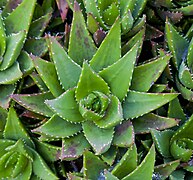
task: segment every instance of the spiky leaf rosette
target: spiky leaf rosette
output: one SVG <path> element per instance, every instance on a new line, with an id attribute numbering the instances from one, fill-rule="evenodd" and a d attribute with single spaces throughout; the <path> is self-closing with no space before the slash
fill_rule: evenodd
<path id="1" fill-rule="evenodd" d="M 62 148 L 61 159 L 70 160 L 77 158 L 82 155 L 85 149 L 92 147 L 96 154 L 103 154 L 109 150 L 112 145 L 120 147 L 130 147 L 134 142 L 134 133 L 132 124 L 129 119 L 138 117 L 148 113 L 160 107 L 175 98 L 179 94 L 173 93 L 148 93 L 149 89 L 162 73 L 168 63 L 171 56 L 166 54 L 140 66 L 135 68 L 136 59 L 138 54 L 139 44 L 137 41 L 130 50 L 122 57 L 121 54 L 121 24 L 119 18 L 115 21 L 106 37 L 98 49 L 95 47 L 86 27 L 81 11 L 77 8 L 77 4 L 75 4 L 73 20 L 70 37 L 68 54 L 64 49 L 57 41 L 56 38 L 49 36 L 47 38 L 51 61 L 46 61 L 38 57 L 33 57 L 34 65 L 44 83 L 51 92 L 31 95 L 13 95 L 12 98 L 29 110 L 51 118 L 44 124 L 33 130 L 33 132 L 40 134 L 40 140 L 47 141 L 62 140 Z M 137 78 L 138 74 L 143 74 L 142 79 Z M 141 82 L 147 85 L 141 86 Z M 58 131 L 52 129 L 57 127 Z M 153 64 L 157 68 L 152 68 Z M 151 73 L 146 70 L 151 69 Z M 82 36 L 79 35 L 82 31 Z"/>
<path id="2" fill-rule="evenodd" d="M 97 36 L 98 36 L 99 30 L 101 28 L 104 30 L 109 30 L 114 23 L 117 17 L 120 17 L 121 21 L 121 31 L 123 35 L 128 33 L 130 30 L 130 35 L 135 33 L 139 31 L 144 24 L 143 21 L 145 22 L 145 18 L 139 18 L 142 13 L 146 5 L 147 1 L 136 1 L 138 0 L 133 1 L 113 0 L 108 1 L 108 2 L 104 0 L 83 0 L 83 2 L 87 16 L 87 23 L 89 31 L 93 34 Z"/>
<path id="3" fill-rule="evenodd" d="M 192 77 L 193 69 L 193 43 L 193 39 L 189 40 L 188 40 L 177 32 L 177 31 L 169 21 L 166 21 L 165 32 L 165 34 L 169 49 L 172 53 L 173 57 L 173 63 L 177 70 L 177 73 L 175 73 L 175 77 L 176 85 L 178 89 L 181 93 L 184 98 L 190 101 L 193 101 L 192 97 L 193 93 L 192 88 L 193 90 L 193 81 Z"/>
<path id="4" fill-rule="evenodd" d="M 5 127 L 3 134 L 4 139 L 0 139 L 0 145 L 1 149 L 0 156 L 0 179 L 30 179 L 36 177 L 43 179 L 58 179 L 54 173 L 49 168 L 44 160 L 38 153 L 35 149 L 35 145 L 34 143 L 21 123 L 14 109 L 10 107 Z M 51 156 L 53 157 L 57 155 L 59 148 L 56 148 L 48 147 L 52 149 L 53 154 Z M 48 151 L 48 148 L 45 148 L 44 150 L 45 155 Z"/>

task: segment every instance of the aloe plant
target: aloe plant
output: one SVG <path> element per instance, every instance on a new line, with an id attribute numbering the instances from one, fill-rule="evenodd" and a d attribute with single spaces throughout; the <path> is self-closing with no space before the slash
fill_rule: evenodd
<path id="1" fill-rule="evenodd" d="M 14 109 L 10 108 L 8 113 L 6 122 L 5 127 L 3 131 L 3 138 L 0 139 L 1 148 L 0 159 L 0 179 L 29 179 L 33 178 L 50 179 L 58 179 L 57 177 L 50 169 L 43 158 L 40 155 L 35 148 L 36 146 L 32 139 L 27 132 L 20 121 Z M 44 148 L 44 155 L 50 156 L 53 157 L 50 153 L 48 149 Z M 56 156 L 60 149 L 56 148 L 54 149 L 50 146 L 53 151 L 52 151 Z M 44 147 L 46 146 L 41 146 Z"/>
<path id="2" fill-rule="evenodd" d="M 169 54 L 165 54 L 142 65 L 135 67 L 139 43 L 137 43 L 121 58 L 121 43 L 120 39 L 121 33 L 121 23 L 119 19 L 116 20 L 106 37 L 98 49 L 94 44 L 92 39 L 89 34 L 81 11 L 75 1 L 74 15 L 70 35 L 68 54 L 65 50 L 57 41 L 54 37 L 48 36 L 47 39 L 51 61 L 44 60 L 39 57 L 32 56 L 34 65 L 37 71 L 48 90 L 42 89 L 42 93 L 29 95 L 16 94 L 11 96 L 15 101 L 29 110 L 47 117 L 51 117 L 47 122 L 31 131 L 40 135 L 39 141 L 53 141 L 62 140 L 62 150 L 60 158 L 64 160 L 70 160 L 75 159 L 82 155 L 85 150 L 92 147 L 96 154 L 100 155 L 110 150 L 112 145 L 120 147 L 130 147 L 134 141 L 134 133 L 132 124 L 130 120 L 149 113 L 167 103 L 178 96 L 176 93 L 153 93 L 147 92 L 162 73 L 168 63 L 171 56 Z M 163 129 L 175 126 L 178 122 L 173 119 L 169 119 L 163 127 Z M 145 69 L 152 69 L 151 73 Z M 144 75 L 140 79 L 140 74 Z M 160 118 L 160 122 L 165 118 Z"/>

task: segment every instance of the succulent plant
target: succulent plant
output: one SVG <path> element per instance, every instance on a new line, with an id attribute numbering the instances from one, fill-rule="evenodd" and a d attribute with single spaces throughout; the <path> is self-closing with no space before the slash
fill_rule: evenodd
<path id="1" fill-rule="evenodd" d="M 166 24 L 166 38 L 169 50 L 171 51 L 173 56 L 172 61 L 173 59 L 173 64 L 177 70 L 175 74 L 175 79 L 176 85 L 182 96 L 186 99 L 190 101 L 192 101 L 192 94 L 193 94 L 191 89 L 193 88 L 192 73 L 192 65 L 193 55 L 192 51 L 193 45 L 193 41 L 191 37 L 190 38 L 186 38 L 179 34 L 169 21 L 167 21 Z"/>
<path id="2" fill-rule="evenodd" d="M 1 149 L 0 158 L 0 179 L 29 179 L 33 178 L 50 179 L 58 179 L 57 177 L 50 169 L 43 158 L 39 154 L 35 148 L 35 144 L 23 126 L 18 117 L 14 109 L 10 108 L 8 113 L 5 127 L 3 133 L 3 138 L 0 139 L 0 145 Z M 48 153 L 52 156 L 49 151 L 44 148 L 44 155 L 48 155 Z M 54 149 L 55 153 L 60 149 Z M 52 147 L 49 148 L 53 149 Z"/>
<path id="3" fill-rule="evenodd" d="M 87 31 L 83 16 L 76 3 L 71 30 L 68 54 L 55 38 L 50 36 L 47 37 L 49 48 L 51 61 L 47 61 L 37 57 L 32 57 L 35 68 L 50 92 L 43 92 L 39 94 L 24 95 L 20 94 L 11 95 L 14 100 L 29 110 L 47 117 L 51 117 L 47 122 L 33 130 L 32 131 L 40 135 L 39 141 L 53 141 L 62 140 L 62 148 L 61 159 L 70 160 L 77 158 L 87 149 L 93 148 L 96 154 L 103 154 L 109 150 L 112 144 L 119 147 L 129 147 L 133 144 L 134 138 L 134 134 L 132 124 L 130 120 L 149 113 L 167 103 L 178 96 L 176 93 L 152 93 L 148 92 L 151 87 L 161 74 L 168 63 L 171 56 L 168 53 L 142 65 L 135 67 L 139 43 L 137 43 L 121 58 L 121 43 L 120 38 L 121 27 L 119 18 L 116 20 L 108 34 L 98 49 L 94 45 L 92 39 Z M 162 128 L 164 129 L 174 126 L 178 123 L 175 119 L 167 119 Z M 157 120 L 163 122 L 164 117 Z"/>

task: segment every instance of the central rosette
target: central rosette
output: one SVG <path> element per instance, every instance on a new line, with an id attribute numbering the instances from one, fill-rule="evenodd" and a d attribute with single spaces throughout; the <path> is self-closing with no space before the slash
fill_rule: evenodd
<path id="1" fill-rule="evenodd" d="M 79 110 L 83 118 L 87 120 L 98 120 L 102 118 L 105 114 L 105 112 L 107 109 L 110 101 L 108 97 L 104 94 L 100 92 L 96 91 L 94 91 L 88 95 L 84 98 L 80 100 L 79 106 Z"/>

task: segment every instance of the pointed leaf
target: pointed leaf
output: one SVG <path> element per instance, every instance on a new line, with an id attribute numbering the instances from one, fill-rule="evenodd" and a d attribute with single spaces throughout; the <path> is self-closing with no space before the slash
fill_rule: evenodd
<path id="1" fill-rule="evenodd" d="M 112 175 L 112 173 L 106 170 L 104 172 L 105 180 L 119 180 L 116 176 Z"/>
<path id="2" fill-rule="evenodd" d="M 145 93 L 141 92 L 129 91 L 124 103 L 123 104 L 123 110 L 124 116 L 126 119 L 131 118 L 135 118 L 141 116 L 158 108 L 172 100 L 178 96 L 178 94 L 176 93 Z"/>
<path id="3" fill-rule="evenodd" d="M 75 87 L 77 85 L 79 77 L 80 77 L 81 70 L 80 66 L 75 63 L 67 54 L 63 47 L 59 44 L 55 38 L 51 37 L 49 37 L 47 41 L 50 49 L 52 59 L 53 59 L 55 65 L 58 78 L 62 85 L 65 90 Z"/>
<path id="4" fill-rule="evenodd" d="M 22 73 L 19 67 L 19 66 L 18 62 L 15 62 L 12 66 L 7 69 L 3 71 L 0 71 L 0 84 L 12 84 L 14 83 L 22 77 Z"/>
<path id="5" fill-rule="evenodd" d="M 120 179 L 124 178 L 126 176 L 130 173 L 135 169 L 137 168 L 137 150 L 135 145 L 131 146 L 123 156 L 116 166 L 114 168 L 111 173 Z"/>
<path id="6" fill-rule="evenodd" d="M 188 46 L 188 43 L 185 38 L 182 37 L 175 29 L 167 19 L 166 23 L 165 28 L 166 33 L 165 31 L 167 42 L 168 42 L 168 46 L 171 52 L 172 52 L 173 58 L 173 62 L 176 68 L 178 68 L 181 62 L 182 58 L 184 55 L 185 51 Z"/>
<path id="7" fill-rule="evenodd" d="M 162 176 L 161 177 L 165 179 L 166 178 L 174 171 L 175 171 L 177 167 L 180 163 L 180 161 L 178 160 L 174 161 L 171 162 L 167 163 L 166 163 L 162 165 L 157 166 L 154 168 L 154 172 L 158 173 Z"/>
<path id="8" fill-rule="evenodd" d="M 90 145 L 84 136 L 83 133 L 81 133 L 73 137 L 67 138 L 64 139 L 62 143 L 62 151 L 60 157 L 61 161 L 62 160 L 70 161 L 76 159 L 81 156 L 82 156 L 82 155 L 86 150 L 90 148 Z"/>
<path id="9" fill-rule="evenodd" d="M 161 131 L 153 130 L 152 128 L 151 132 L 152 138 L 158 151 L 163 157 L 168 158 L 166 157 L 171 157 L 170 150 L 170 142 L 172 135 L 173 137 L 174 131 L 170 130 Z"/>
<path id="10" fill-rule="evenodd" d="M 27 133 L 27 132 L 24 128 L 19 119 L 14 109 L 12 108 L 10 108 L 8 114 L 7 120 L 4 132 L 4 138 L 6 139 L 10 139 L 17 140 L 21 138 L 24 140 L 25 140 L 26 144 L 32 147 L 34 147 L 34 144 L 30 137 Z"/>
<path id="11" fill-rule="evenodd" d="M 83 131 L 85 135 L 86 138 L 93 148 L 96 153 L 97 154 L 101 154 L 105 152 L 110 148 L 113 137 L 114 132 L 114 128 L 106 129 L 102 129 L 96 126 L 93 122 L 89 121 L 87 121 L 83 123 Z"/>
<path id="12" fill-rule="evenodd" d="M 152 129 L 161 130 L 173 127 L 177 125 L 178 125 L 179 121 L 178 119 L 165 117 L 160 116 L 152 113 L 149 113 L 147 114 L 132 120 L 135 132 L 136 133 L 138 134 L 149 133 L 151 128 Z"/>
<path id="13" fill-rule="evenodd" d="M 7 45 L 6 50 L 4 55 L 3 60 L 0 66 L 0 70 L 4 70 L 11 66 L 12 65 L 13 65 L 19 55 L 24 43 L 24 39 L 26 34 L 26 32 L 22 31 L 18 32 L 17 34 L 13 34 L 8 37 L 7 37 L 6 41 Z"/>
<path id="14" fill-rule="evenodd" d="M 108 167 L 105 165 L 103 161 L 102 161 L 96 156 L 90 152 L 88 151 L 87 150 L 84 154 L 83 160 L 84 172 L 84 178 L 87 179 L 97 180 L 101 172 L 106 168 Z"/>
<path id="15" fill-rule="evenodd" d="M 5 109 L 7 109 L 9 106 L 11 98 L 10 95 L 12 95 L 14 92 L 16 88 L 14 84 L 9 84 L 11 85 L 0 85 L 0 106 L 4 108 Z"/>
<path id="16" fill-rule="evenodd" d="M 69 46 L 68 53 L 71 58 L 80 65 L 82 65 L 84 59 L 89 60 L 90 60 L 95 53 L 96 52 L 96 48 L 92 39 L 90 36 L 85 24 L 83 15 L 82 14 L 81 10 L 77 2 L 75 0 L 74 7 L 74 11 L 72 25 L 71 29 Z"/>
<path id="17" fill-rule="evenodd" d="M 53 112 L 48 108 L 44 102 L 48 99 L 52 99 L 54 98 L 52 94 L 48 92 L 49 93 L 32 94 L 31 95 L 25 94 L 15 94 L 11 96 L 16 102 L 27 109 L 36 113 L 39 114 L 50 117 L 51 116 L 53 115 Z"/>
<path id="18" fill-rule="evenodd" d="M 35 129 L 33 129 L 33 132 L 40 134 L 40 135 L 43 134 L 50 136 L 53 138 L 65 138 L 73 135 L 79 132 L 82 128 L 80 124 L 73 124 L 64 120 L 58 116 L 56 115 L 55 115 L 51 117 L 47 122 Z"/>
<path id="19" fill-rule="evenodd" d="M 8 15 L 4 21 L 6 29 L 6 34 L 16 33 L 20 31 L 25 30 L 27 32 L 29 28 L 29 26 L 31 22 L 35 6 L 36 2 L 36 0 L 30 0 L 32 1 L 27 0 L 23 0 L 23 1 L 9 16 Z"/>
<path id="20" fill-rule="evenodd" d="M 119 19 L 117 19 L 114 24 L 105 38 L 94 56 L 90 62 L 91 67 L 97 72 L 101 71 L 102 69 L 107 67 L 110 65 L 111 65 L 120 59 L 121 55 L 121 50 L 120 29 L 120 23 Z M 113 52 L 112 54 L 112 50 L 113 48 Z"/>
<path id="21" fill-rule="evenodd" d="M 84 62 L 82 70 L 78 84 L 76 90 L 76 97 L 77 101 L 79 101 L 83 98 L 90 94 L 90 93 L 94 91 L 98 91 L 103 93 L 107 95 L 108 93 L 109 95 L 109 88 L 106 82 L 92 70 L 90 66 L 85 62 Z"/>
<path id="22" fill-rule="evenodd" d="M 124 121 L 123 123 L 115 127 L 115 132 L 113 141 L 113 145 L 115 145 L 119 147 L 130 147 L 134 142 L 134 131 L 131 121 Z"/>
<path id="23" fill-rule="evenodd" d="M 154 168 L 155 158 L 155 148 L 153 144 L 152 146 L 148 153 L 144 159 L 138 167 L 137 165 L 137 168 L 128 175 L 121 180 L 133 180 L 144 179 L 148 179 L 148 180 L 152 179 L 153 172 Z"/>
<path id="24" fill-rule="evenodd" d="M 190 69 L 193 70 L 193 50 L 192 52 L 193 46 L 193 37 L 189 45 L 187 57 L 187 64 Z M 193 29 L 193 28 L 192 27 L 192 29 Z"/>
<path id="25" fill-rule="evenodd" d="M 131 83 L 132 76 L 134 68 L 134 65 L 136 61 L 138 48 L 138 42 L 127 54 L 118 61 L 112 65 L 106 68 L 99 72 L 99 75 L 107 82 L 110 87 L 112 93 L 119 98 L 120 101 L 122 101 L 125 97 L 128 91 L 129 87 Z"/>
<path id="26" fill-rule="evenodd" d="M 131 85 L 130 89 L 142 92 L 147 92 L 160 76 L 164 70 L 166 66 L 169 62 L 169 60 L 171 57 L 170 55 L 166 55 L 166 56 L 158 58 L 155 60 L 145 64 L 135 67 L 133 74 L 133 79 L 132 77 Z"/>
<path id="27" fill-rule="evenodd" d="M 84 119 L 81 115 L 79 111 L 79 107 L 75 99 L 75 89 L 70 89 L 57 98 L 52 100 L 47 100 L 46 103 L 55 113 L 64 119 L 73 123 L 80 122 L 84 121 Z"/>
<path id="28" fill-rule="evenodd" d="M 118 148 L 114 146 L 111 146 L 110 148 L 106 153 L 102 154 L 101 158 L 103 158 L 101 159 L 109 165 L 112 166 L 113 162 L 114 163 L 117 153 Z"/>
<path id="29" fill-rule="evenodd" d="M 44 60 L 38 57 L 33 57 L 33 59 L 34 65 L 37 71 L 49 89 L 52 94 L 56 97 L 57 97 L 63 93 L 62 87 L 61 87 L 59 82 L 58 79 L 54 64 L 50 62 Z"/>

